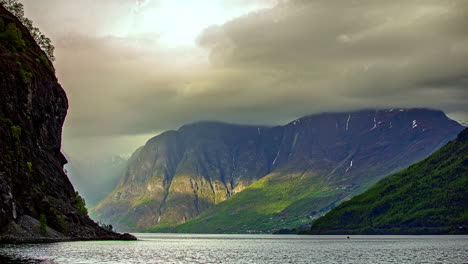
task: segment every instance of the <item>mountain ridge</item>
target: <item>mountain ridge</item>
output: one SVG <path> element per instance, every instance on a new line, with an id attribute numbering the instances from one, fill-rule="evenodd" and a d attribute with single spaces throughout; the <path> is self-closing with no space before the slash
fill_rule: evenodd
<path id="1" fill-rule="evenodd" d="M 324 205 L 314 209 L 316 213 L 363 189 L 378 179 L 408 163 L 425 157 L 458 133 L 462 126 L 447 118 L 442 111 L 427 109 L 385 109 L 381 110 L 363 110 L 354 112 L 315 114 L 294 120 L 283 126 L 247 126 L 217 122 L 198 122 L 182 126 L 176 131 L 168 131 L 149 140 L 136 159 L 136 163 L 131 164 L 116 190 L 100 203 L 92 213 L 93 217 L 107 221 L 124 230 L 158 230 L 184 223 L 250 186 L 263 178 L 277 181 L 282 177 L 287 186 L 289 179 L 296 177 L 306 185 L 310 184 L 312 189 L 304 192 L 294 200 L 287 202 L 297 202 L 309 194 L 315 193 L 322 187 L 344 188 L 322 201 Z M 262 233 L 268 230 L 263 226 Z"/>

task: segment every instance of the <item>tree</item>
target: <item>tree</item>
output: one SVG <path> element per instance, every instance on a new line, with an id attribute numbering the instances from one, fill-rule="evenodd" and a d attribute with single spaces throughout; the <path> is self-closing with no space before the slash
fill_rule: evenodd
<path id="1" fill-rule="evenodd" d="M 111 232 L 115 232 L 115 230 L 114 230 L 112 225 L 111 224 L 107 224 L 100 222 L 98 222 L 98 225 L 104 229 Z"/>
<path id="2" fill-rule="evenodd" d="M 81 197 L 78 192 L 75 192 L 77 207 L 78 211 L 84 216 L 88 216 L 88 212 L 86 206 L 86 204 L 84 198 Z"/>
<path id="3" fill-rule="evenodd" d="M 41 234 L 45 235 L 47 232 L 47 219 L 45 214 L 41 214 L 39 220 L 39 226 Z"/>
<path id="4" fill-rule="evenodd" d="M 29 31 L 32 36 L 36 42 L 40 47 L 46 54 L 48 58 L 52 61 L 56 60 L 53 54 L 55 49 L 55 48 L 52 44 L 50 39 L 40 32 L 38 28 L 33 26 L 33 21 L 29 19 L 24 16 L 24 7 L 22 3 L 18 2 L 18 0 L 0 0 L 0 4 L 3 6 L 15 16 L 19 19 L 19 20 Z"/>

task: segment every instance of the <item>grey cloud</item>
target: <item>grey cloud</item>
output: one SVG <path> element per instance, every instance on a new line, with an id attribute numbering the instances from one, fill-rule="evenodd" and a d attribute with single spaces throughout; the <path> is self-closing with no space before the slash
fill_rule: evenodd
<path id="1" fill-rule="evenodd" d="M 344 2 L 328 1 L 290 1 L 271 10 L 254 14 L 230 22 L 220 27 L 213 27 L 206 30 L 199 39 L 200 46 L 210 49 L 212 61 L 215 66 L 239 69 L 248 69 L 245 73 L 254 79 L 251 69 L 276 69 L 282 72 L 283 80 L 287 80 L 291 75 L 298 75 L 302 72 L 302 81 L 306 87 L 296 86 L 291 89 L 300 94 L 305 88 L 310 91 L 310 96 L 342 95 L 355 96 L 381 95 L 406 92 L 413 89 L 426 89 L 426 83 L 436 84 L 440 80 L 450 80 L 454 89 L 467 90 L 464 82 L 456 83 L 456 80 L 464 80 L 468 68 L 467 57 L 468 5 L 466 1 L 348 1 Z M 447 89 L 444 85 L 439 89 Z"/>
<path id="2" fill-rule="evenodd" d="M 56 65 L 60 79 L 69 96 L 71 106 L 64 135 L 69 148 L 83 149 L 87 140 L 93 144 L 112 145 L 122 137 L 154 134 L 199 120 L 221 120 L 229 122 L 257 124 L 279 124 L 303 115 L 327 111 L 345 111 L 371 107 L 431 107 L 468 116 L 468 88 L 468 1 L 462 0 L 407 0 L 385 1 L 365 0 L 343 1 L 317 0 L 279 1 L 276 7 L 251 13 L 223 24 L 209 27 L 202 32 L 197 40 L 199 47 L 208 53 L 211 65 L 180 66 L 185 59 L 200 60 L 196 49 L 160 49 L 157 35 L 138 36 L 130 38 L 103 37 L 77 30 L 67 34 L 57 31 L 53 37 L 57 47 Z M 97 10 L 104 15 L 82 23 L 85 29 L 92 28 L 92 23 L 109 23 L 123 12 L 114 6 L 108 12 L 102 4 Z M 232 7 L 255 2 L 240 0 L 226 0 L 225 4 Z M 145 8 L 146 1 L 121 1 L 135 8 Z M 254 4 L 262 4 L 267 0 L 257 0 Z"/>

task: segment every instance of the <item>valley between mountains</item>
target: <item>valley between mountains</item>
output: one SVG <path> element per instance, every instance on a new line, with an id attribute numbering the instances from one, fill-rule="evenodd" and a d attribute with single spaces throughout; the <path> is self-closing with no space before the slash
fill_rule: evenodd
<path id="1" fill-rule="evenodd" d="M 323 113 L 300 118 L 285 125 L 272 127 L 239 125 L 216 122 L 201 122 L 185 125 L 176 131 L 168 131 L 151 139 L 133 154 L 123 172 L 116 188 L 91 210 L 91 216 L 100 221 L 112 224 L 120 231 L 212 233 L 271 233 L 282 229 L 305 228 L 314 220 L 343 202 L 365 191 L 385 176 L 425 158 L 457 136 L 464 127 L 448 118 L 443 112 L 429 109 L 385 109 L 338 113 Z"/>

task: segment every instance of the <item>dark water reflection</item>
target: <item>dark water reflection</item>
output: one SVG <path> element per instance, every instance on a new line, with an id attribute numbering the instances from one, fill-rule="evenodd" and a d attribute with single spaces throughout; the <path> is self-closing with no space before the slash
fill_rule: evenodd
<path id="1" fill-rule="evenodd" d="M 291 263 L 297 264 L 304 263 L 411 263 L 468 263 L 468 236 L 352 236 L 350 240 L 343 236 L 240 235 L 197 235 L 175 234 L 137 234 L 139 241 L 102 241 L 72 242 L 31 245 L 0 245 L 0 256 L 8 256 L 8 258 L 0 257 L 0 263 L 82 264 L 93 263 L 171 263 L 175 264 L 196 263 L 211 263 L 244 264 L 253 263 L 257 264 L 276 263 L 280 264 Z"/>
<path id="2" fill-rule="evenodd" d="M 9 257 L 0 255 L 0 263 L 3 264 L 29 264 L 46 263 L 44 262 L 46 261 L 42 260 L 27 259 L 15 258 Z"/>

